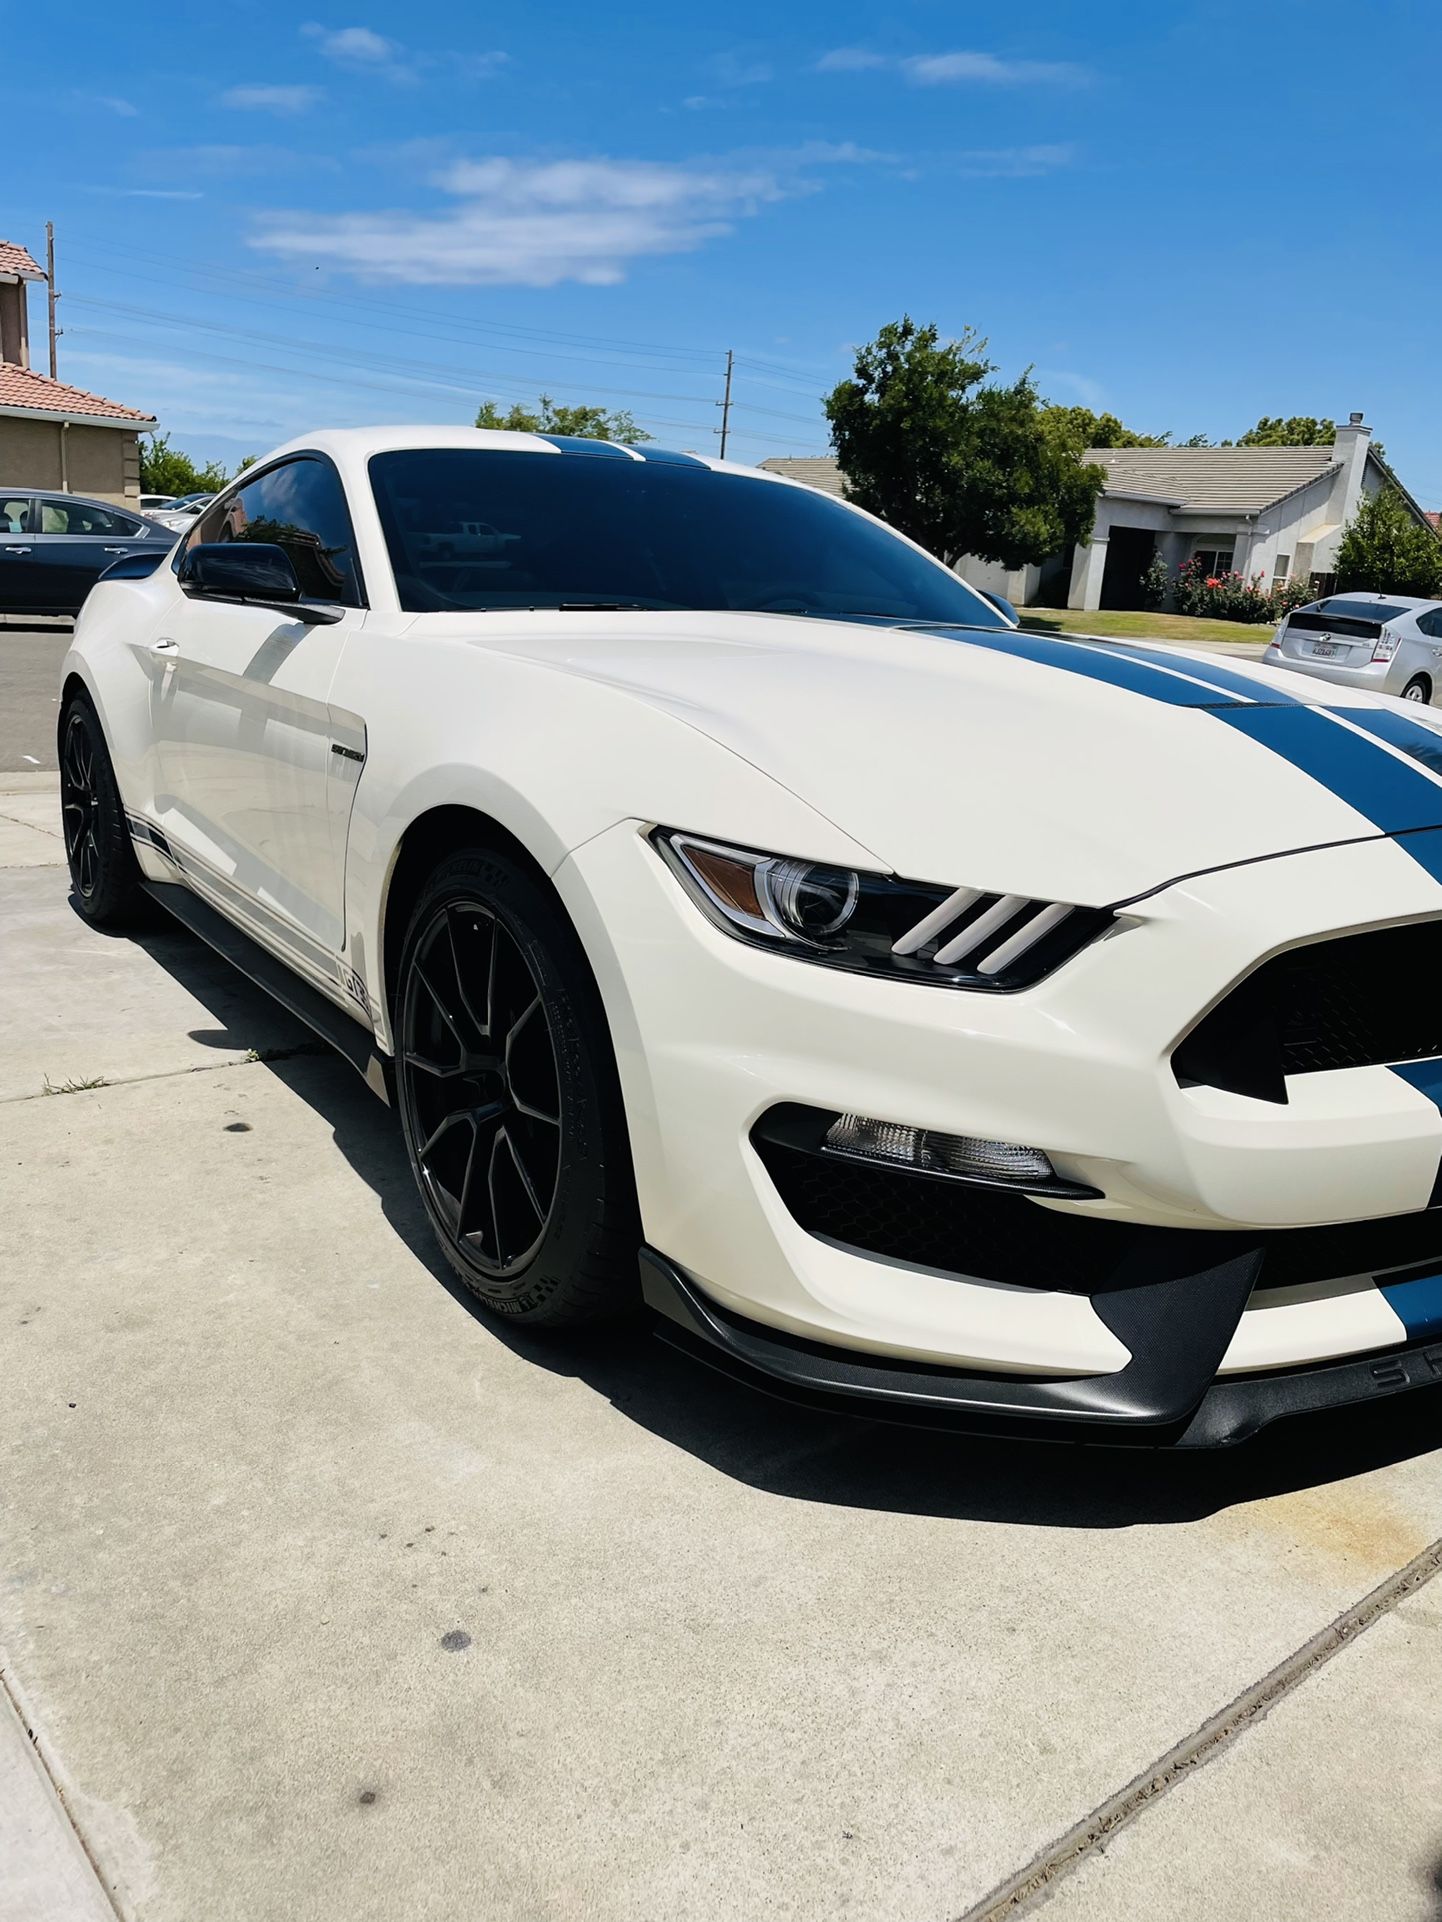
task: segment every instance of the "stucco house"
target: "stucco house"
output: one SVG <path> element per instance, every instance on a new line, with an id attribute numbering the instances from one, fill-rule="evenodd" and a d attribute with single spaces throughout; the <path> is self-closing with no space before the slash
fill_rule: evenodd
<path id="1" fill-rule="evenodd" d="M 1330 588 L 1339 538 L 1361 499 L 1391 483 L 1423 525 L 1429 520 L 1372 447 L 1370 426 L 1355 412 L 1329 445 L 1306 447 L 1137 448 L 1088 450 L 1084 458 L 1103 467 L 1107 475 L 1090 541 L 1040 564 L 1013 570 L 964 556 L 955 569 L 965 579 L 1022 605 L 1064 605 L 1081 609 L 1141 607 L 1141 575 L 1159 551 L 1173 579 L 1182 563 L 1200 553 L 1209 571 L 1261 575 L 1264 587 L 1291 578 L 1308 581 L 1319 594 Z M 843 479 L 834 459 L 772 459 L 761 465 L 839 495 Z"/>
<path id="2" fill-rule="evenodd" d="M 33 282 L 45 283 L 44 273 L 24 247 L 0 240 L 0 488 L 50 488 L 134 506 L 140 494 L 139 436 L 156 428 L 156 417 L 34 371 L 29 364 L 28 287 Z"/>

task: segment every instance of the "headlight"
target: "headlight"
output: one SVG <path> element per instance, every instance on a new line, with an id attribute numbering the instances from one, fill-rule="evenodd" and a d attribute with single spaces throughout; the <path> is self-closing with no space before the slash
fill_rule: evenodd
<path id="1" fill-rule="evenodd" d="M 1109 912 L 962 887 L 953 889 L 724 844 L 673 830 L 656 828 L 651 839 L 692 898 L 714 924 L 740 940 L 828 966 L 944 986 L 1002 990 L 1031 985 L 1114 922 Z"/>

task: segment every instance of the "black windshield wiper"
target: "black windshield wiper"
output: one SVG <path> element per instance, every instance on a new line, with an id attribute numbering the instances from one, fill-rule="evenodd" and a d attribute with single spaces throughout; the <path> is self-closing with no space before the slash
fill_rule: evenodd
<path id="1" fill-rule="evenodd" d="M 550 609 L 538 608 L 532 611 L 655 611 L 663 604 L 652 602 L 599 600 L 595 601 L 577 601 L 552 604 Z"/>

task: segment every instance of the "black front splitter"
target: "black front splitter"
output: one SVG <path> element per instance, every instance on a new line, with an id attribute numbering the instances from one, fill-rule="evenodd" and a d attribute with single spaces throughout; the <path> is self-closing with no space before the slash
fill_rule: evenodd
<path id="1" fill-rule="evenodd" d="M 1401 1347 L 1380 1355 L 1263 1375 L 1215 1378 L 1261 1266 L 1261 1253 L 1239 1257 L 1199 1274 L 1126 1282 L 1091 1297 L 1095 1311 L 1131 1352 L 1132 1361 L 1112 1375 L 1059 1379 L 965 1374 L 947 1367 L 886 1358 L 809 1341 L 737 1316 L 712 1301 L 666 1257 L 646 1247 L 641 1252 L 642 1289 L 663 1338 L 693 1357 L 759 1390 L 805 1405 L 927 1427 L 1119 1445 L 1214 1449 L 1243 1441 L 1273 1421 L 1442 1385 L 1442 1342 Z"/>

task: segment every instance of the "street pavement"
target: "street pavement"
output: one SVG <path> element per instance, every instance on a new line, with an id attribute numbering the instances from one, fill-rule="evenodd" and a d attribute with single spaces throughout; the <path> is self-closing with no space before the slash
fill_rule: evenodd
<path id="1" fill-rule="evenodd" d="M 1180 1457 L 945 1438 L 808 1413 L 758 1399 L 671 1353 L 639 1326 L 568 1344 L 501 1331 L 471 1312 L 430 1245 L 394 1120 L 347 1067 L 179 930 L 107 937 L 83 927 L 69 904 L 52 777 L 0 775 L 0 1676 L 0 1922 L 384 1922 L 438 1920 L 959 1922 L 1043 1908 L 1065 1922 L 1161 1917 L 1437 1918 L 1442 1912 L 1442 1581 L 1442 1460 L 1435 1412 L 1384 1402 L 1350 1420 L 1286 1426 L 1223 1456 Z"/>

